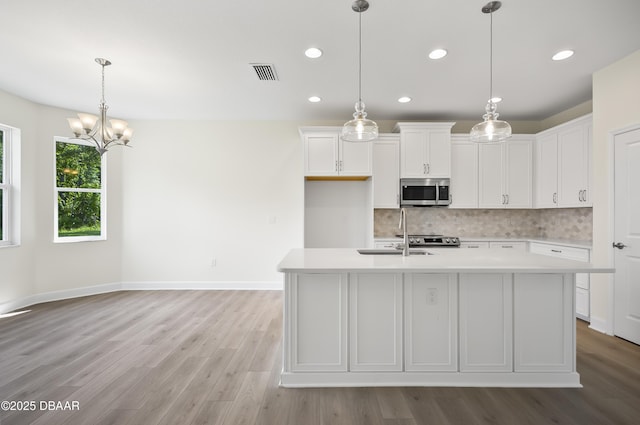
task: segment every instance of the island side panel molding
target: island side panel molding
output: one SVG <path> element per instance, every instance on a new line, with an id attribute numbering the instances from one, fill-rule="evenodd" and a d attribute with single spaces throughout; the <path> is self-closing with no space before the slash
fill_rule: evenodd
<path id="1" fill-rule="evenodd" d="M 458 311 L 457 274 L 406 273 L 404 287 L 405 329 L 405 371 L 454 372 L 458 370 Z"/>
<path id="2" fill-rule="evenodd" d="M 350 335 L 349 370 L 357 372 L 378 371 L 402 371 L 402 301 L 402 273 L 350 273 L 349 278 L 350 295 L 349 304 Z"/>
<path id="3" fill-rule="evenodd" d="M 460 330 L 460 372 L 513 372 L 513 274 L 460 274 L 459 280 Z"/>
<path id="4" fill-rule="evenodd" d="M 514 368 L 516 372 L 576 372 L 575 347 L 575 307 L 574 296 L 575 274 L 544 274 L 514 274 L 514 350 L 515 364 Z"/>
<path id="5" fill-rule="evenodd" d="M 327 372 L 347 371 L 348 367 L 347 356 L 347 329 L 348 273 L 297 273 L 287 275 L 286 289 L 290 292 L 288 309 L 290 313 L 287 323 L 290 343 L 284 345 L 289 347 L 289 361 L 285 360 L 285 366 L 289 366 L 291 371 L 310 372 L 318 371 Z"/>

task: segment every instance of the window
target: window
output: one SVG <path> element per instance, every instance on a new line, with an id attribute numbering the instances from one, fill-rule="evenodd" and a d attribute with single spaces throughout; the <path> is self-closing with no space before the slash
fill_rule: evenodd
<path id="1" fill-rule="evenodd" d="M 9 175 L 7 160 L 8 143 L 5 143 L 5 133 L 4 129 L 0 127 L 0 243 L 6 243 L 9 235 L 5 228 L 8 221 L 9 201 L 8 194 L 9 196 L 9 184 L 7 176 Z"/>
<path id="2" fill-rule="evenodd" d="M 106 157 L 101 157 L 93 145 L 83 141 L 74 139 L 55 138 L 55 197 L 56 205 L 54 214 L 55 218 L 54 242 L 69 242 L 99 240 L 106 240 L 106 196 L 105 183 Z"/>
<path id="3" fill-rule="evenodd" d="M 0 124 L 0 246 L 6 246 L 19 245 L 19 189 L 19 156 L 20 130 Z"/>

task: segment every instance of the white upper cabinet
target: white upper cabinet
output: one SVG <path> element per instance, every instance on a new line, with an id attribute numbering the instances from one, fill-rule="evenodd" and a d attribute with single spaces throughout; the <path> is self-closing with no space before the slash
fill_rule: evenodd
<path id="1" fill-rule="evenodd" d="M 340 139 L 340 127 L 304 127 L 299 129 L 304 145 L 304 168 L 305 176 L 372 176 L 372 142 L 345 142 Z"/>
<path id="2" fill-rule="evenodd" d="M 558 206 L 558 149 L 557 134 L 553 133 L 538 137 L 536 149 L 536 206 L 539 208 L 553 208 Z"/>
<path id="3" fill-rule="evenodd" d="M 591 114 L 585 116 L 545 131 L 538 134 L 536 154 L 536 207 L 541 208 L 566 207 L 579 207 L 592 206 L 591 195 L 590 191 L 592 174 L 591 159 L 591 129 L 592 123 Z"/>
<path id="4" fill-rule="evenodd" d="M 452 135 L 451 140 L 451 172 L 450 193 L 452 200 L 450 208 L 478 208 L 478 144 L 470 141 L 468 135 Z"/>
<path id="5" fill-rule="evenodd" d="M 532 208 L 533 166 L 533 137 L 524 135 L 514 136 L 503 143 L 479 145 L 479 208 Z M 452 196 L 456 196 L 452 190 Z"/>
<path id="6" fill-rule="evenodd" d="M 562 207 L 573 207 L 592 206 L 590 191 L 591 159 L 591 122 L 563 131 L 558 134 L 558 161 L 559 165 L 558 174 L 558 204 Z"/>
<path id="7" fill-rule="evenodd" d="M 451 174 L 451 129 L 455 123 L 451 122 L 443 123 L 405 123 L 401 122 L 396 124 L 394 131 L 399 131 L 401 143 L 400 148 L 401 163 L 400 168 L 400 174 L 402 178 L 449 178 Z"/>
<path id="8" fill-rule="evenodd" d="M 399 135 L 395 134 L 390 135 L 386 134 L 381 134 L 378 139 L 373 142 L 373 200 L 374 208 L 399 208 L 400 147 Z"/>

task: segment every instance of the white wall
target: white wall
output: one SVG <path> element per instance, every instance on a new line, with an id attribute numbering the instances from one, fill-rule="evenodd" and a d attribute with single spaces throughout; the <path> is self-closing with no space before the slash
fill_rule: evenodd
<path id="1" fill-rule="evenodd" d="M 121 267 L 120 255 L 121 241 L 120 161 L 116 155 L 110 160 L 108 182 L 108 241 L 77 244 L 53 244 L 53 223 L 54 147 L 53 136 L 65 136 L 69 133 L 66 119 L 73 112 L 38 105 L 0 90 L 0 123 L 21 129 L 21 246 L 0 248 L 0 311 L 5 311 L 15 305 L 31 301 L 37 301 L 36 294 L 72 291 L 77 289 L 120 281 Z"/>
<path id="2" fill-rule="evenodd" d="M 594 227 L 593 242 L 593 260 L 602 264 L 612 264 L 612 251 L 611 244 L 613 240 L 612 230 L 613 210 L 611 191 L 613 174 L 610 144 L 610 132 L 635 124 L 640 124 L 640 50 L 593 74 L 593 161 L 593 223 Z M 591 275 L 592 325 L 600 330 L 611 333 L 613 329 L 613 317 L 611 293 L 612 289 L 612 277 L 607 275 Z"/>
<path id="3" fill-rule="evenodd" d="M 276 270 L 277 264 L 291 248 L 303 246 L 303 174 L 302 147 L 296 122 L 139 121 L 130 123 L 134 130 L 134 148 L 124 153 L 123 180 L 124 239 L 123 248 L 123 281 L 145 283 L 183 282 L 187 288 L 195 283 L 248 283 L 253 286 L 281 285 L 282 277 Z M 211 262 L 215 257 L 216 265 L 212 267 Z"/>

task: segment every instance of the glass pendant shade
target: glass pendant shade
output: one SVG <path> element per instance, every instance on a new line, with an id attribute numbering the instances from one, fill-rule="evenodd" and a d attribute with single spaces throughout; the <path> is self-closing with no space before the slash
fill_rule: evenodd
<path id="1" fill-rule="evenodd" d="M 497 119 L 499 115 L 496 111 L 496 104 L 490 101 L 486 105 L 486 114 L 482 116 L 485 120 L 481 123 L 475 125 L 470 132 L 470 141 L 478 143 L 497 143 L 502 142 L 512 136 L 512 129 L 508 122 Z"/>
<path id="2" fill-rule="evenodd" d="M 360 101 L 355 104 L 356 111 L 353 115 L 354 119 L 344 124 L 341 134 L 341 138 L 346 141 L 355 142 L 367 142 L 378 138 L 379 133 L 377 124 L 373 121 L 366 118 L 367 114 L 364 110 L 365 104 Z"/>

